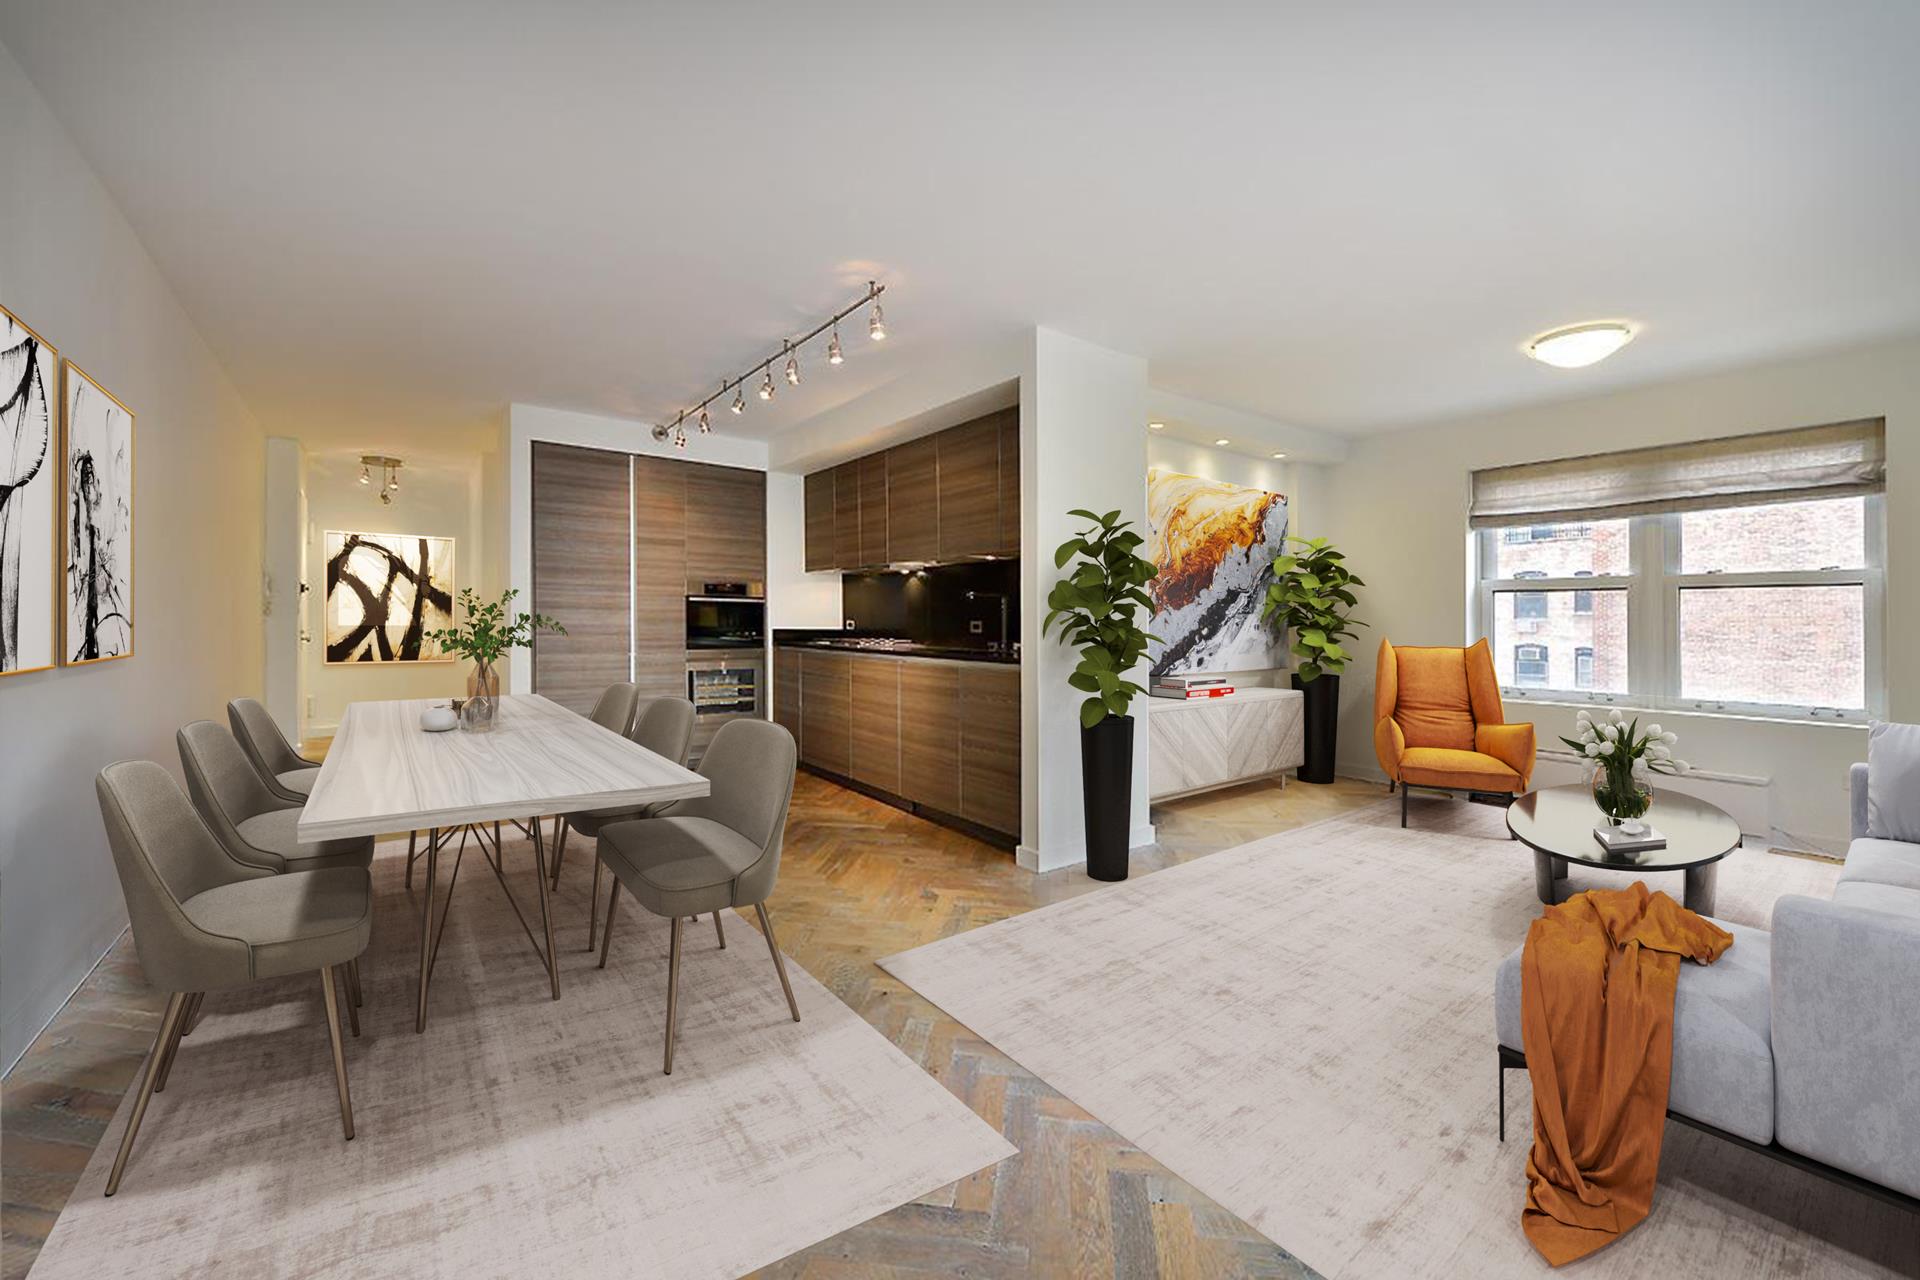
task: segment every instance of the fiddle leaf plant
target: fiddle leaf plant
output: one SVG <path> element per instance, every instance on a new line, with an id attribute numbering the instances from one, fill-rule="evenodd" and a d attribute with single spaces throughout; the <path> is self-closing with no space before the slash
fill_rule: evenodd
<path id="1" fill-rule="evenodd" d="M 460 591 L 459 604 L 466 617 L 465 624 L 427 632 L 425 637 L 436 642 L 446 651 L 460 654 L 479 664 L 490 665 L 511 648 L 530 647 L 536 633 L 545 630 L 567 635 L 565 627 L 548 615 L 523 612 L 512 614 L 511 605 L 519 590 L 508 588 L 497 601 L 482 602 L 470 587 Z"/>
<path id="2" fill-rule="evenodd" d="M 1345 567 L 1343 554 L 1332 548 L 1327 539 L 1288 537 L 1285 542 L 1301 546 L 1300 554 L 1278 554 L 1273 562 L 1274 581 L 1269 585 L 1260 617 L 1294 633 L 1291 652 L 1300 659 L 1295 671 L 1304 685 L 1326 674 L 1338 676 L 1352 656 L 1339 642 L 1352 634 L 1355 627 L 1368 625 L 1349 616 L 1358 599 L 1351 588 L 1366 585 Z"/>
<path id="3" fill-rule="evenodd" d="M 1155 565 L 1135 552 L 1145 541 L 1116 510 L 1100 515 L 1080 508 L 1067 513 L 1090 522 L 1090 527 L 1060 545 L 1055 554 L 1057 570 L 1079 558 L 1070 572 L 1055 583 L 1046 600 L 1049 608 L 1042 630 L 1046 635 L 1057 621 L 1061 623 L 1060 642 L 1077 648 L 1082 658 L 1069 678 L 1071 686 L 1090 695 L 1081 705 L 1080 720 L 1089 729 L 1108 717 L 1125 715 L 1132 698 L 1145 690 L 1126 676 L 1138 665 L 1153 637 L 1135 619 L 1142 608 L 1150 617 L 1155 607 L 1145 588 L 1158 572 Z"/>

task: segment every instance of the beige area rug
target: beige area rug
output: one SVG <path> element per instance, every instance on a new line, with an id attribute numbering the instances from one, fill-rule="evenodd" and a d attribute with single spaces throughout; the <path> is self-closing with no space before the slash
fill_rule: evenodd
<path id="1" fill-rule="evenodd" d="M 1496 1063 L 1492 993 L 1495 968 L 1539 912 L 1529 851 L 1506 837 L 1500 810 L 1438 800 L 1415 807 L 1417 830 L 1399 830 L 1397 802 L 1225 851 L 888 958 L 882 966 L 1302 1261 L 1329 1277 L 1534 1276 L 1550 1272 L 1519 1230 L 1532 1102 L 1524 1071 L 1508 1073 L 1509 1141 L 1497 1142 Z M 1568 1270 L 1589 1277 L 1823 1277 L 1920 1274 L 1920 1217 L 1669 1122 L 1653 1215 L 1620 1241 Z M 1743 849 L 1721 864 L 1718 912 L 1763 927 L 1778 895 L 1830 892 L 1837 864 Z M 1614 878 L 1574 867 L 1576 890 Z M 1679 874 L 1648 879 L 1677 896 Z"/>
<path id="2" fill-rule="evenodd" d="M 728 949 L 718 950 L 708 918 L 687 930 L 675 1074 L 661 1074 L 668 925 L 624 900 L 606 972 L 584 951 L 586 860 L 571 858 L 557 916 L 563 998 L 550 1001 L 546 974 L 476 848 L 468 848 L 433 981 L 426 1034 L 413 1032 L 417 903 L 401 886 L 405 843 L 380 848 L 374 944 L 363 961 L 363 1037 L 346 1042 L 358 1136 L 342 1142 L 317 978 L 210 996 L 201 1026 L 184 1042 L 169 1086 L 151 1105 L 118 1195 L 101 1195 L 129 1106 L 109 1129 L 31 1272 L 35 1280 L 158 1276 L 731 1277 L 764 1265 L 1014 1154 L 1010 1144 L 789 959 L 803 1021 L 791 1022 L 763 937 L 739 915 L 728 915 Z M 506 844 L 514 890 L 537 928 L 537 901 L 527 841 Z"/>

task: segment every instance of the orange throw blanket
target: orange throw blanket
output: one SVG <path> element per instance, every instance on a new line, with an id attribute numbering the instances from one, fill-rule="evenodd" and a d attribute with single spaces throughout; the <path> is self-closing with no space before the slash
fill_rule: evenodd
<path id="1" fill-rule="evenodd" d="M 1533 1088 L 1535 1135 L 1527 1166 L 1528 1190 L 1521 1225 L 1535 1248 L 1555 1267 L 1594 1252 L 1641 1222 L 1650 1211 L 1664 1128 L 1671 1069 L 1674 999 L 1681 957 L 1711 964 L 1734 942 L 1730 933 L 1638 882 L 1626 890 L 1584 892 L 1545 910 L 1529 929 L 1522 961 L 1523 1044 Z"/>

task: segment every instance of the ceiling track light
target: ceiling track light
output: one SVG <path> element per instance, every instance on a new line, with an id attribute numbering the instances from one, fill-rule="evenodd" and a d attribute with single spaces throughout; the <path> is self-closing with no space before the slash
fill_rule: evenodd
<path id="1" fill-rule="evenodd" d="M 825 361 L 831 366 L 841 365 L 845 358 L 838 332 L 838 323 L 863 307 L 870 308 L 868 326 L 870 338 L 883 341 L 887 335 L 880 296 L 888 287 L 872 280 L 861 297 L 841 308 L 801 337 L 783 339 L 780 352 L 748 367 L 747 372 L 721 381 L 719 390 L 695 404 L 677 412 L 671 425 L 662 424 L 652 427 L 653 440 L 685 449 L 687 437 L 685 422 L 692 417 L 700 434 L 711 434 L 709 406 L 733 393 L 727 408 L 739 416 L 747 407 L 743 386 L 756 370 L 762 375 L 756 394 L 764 401 L 772 401 L 776 390 L 771 370 L 776 361 L 782 364 L 782 375 L 789 386 L 799 386 L 802 380 L 798 357 L 801 347 L 823 334 L 829 335 Z"/>
<path id="2" fill-rule="evenodd" d="M 402 459 L 380 455 L 364 455 L 359 459 L 361 466 L 357 482 L 363 486 L 374 487 L 375 483 L 372 473 L 376 467 L 380 472 L 377 489 L 379 499 L 383 505 L 392 505 L 393 495 L 400 489 L 398 474 L 404 463 Z"/>

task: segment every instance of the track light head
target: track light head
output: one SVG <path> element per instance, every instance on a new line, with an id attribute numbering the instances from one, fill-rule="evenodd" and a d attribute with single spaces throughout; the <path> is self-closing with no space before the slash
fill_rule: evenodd
<path id="1" fill-rule="evenodd" d="M 742 392 L 736 387 L 736 393 L 730 405 L 731 412 L 737 415 L 742 414 L 746 406 Z"/>
<path id="2" fill-rule="evenodd" d="M 833 326 L 827 352 L 828 363 L 835 366 L 840 365 L 844 359 L 838 334 L 836 322 Z"/>
<path id="3" fill-rule="evenodd" d="M 872 305 L 869 321 L 869 335 L 872 340 L 884 340 L 887 336 L 884 324 L 884 316 L 882 307 L 876 298 Z"/>
<path id="4" fill-rule="evenodd" d="M 797 360 L 797 356 L 793 351 L 790 342 L 784 342 L 783 347 L 789 352 L 784 368 L 784 378 L 790 386 L 799 386 L 801 379 L 800 372 Z"/>
<path id="5" fill-rule="evenodd" d="M 707 408 L 703 405 L 699 412 L 698 419 L 698 428 L 701 434 L 710 434 L 712 430 L 709 415 Z"/>
<path id="6" fill-rule="evenodd" d="M 359 473 L 358 482 L 364 486 L 370 485 L 371 481 L 370 474 L 368 467 L 363 465 Z"/>
<path id="7" fill-rule="evenodd" d="M 771 401 L 775 394 L 775 388 L 771 377 L 770 366 L 763 368 L 763 379 L 758 391 L 759 398 L 765 401 Z"/>

